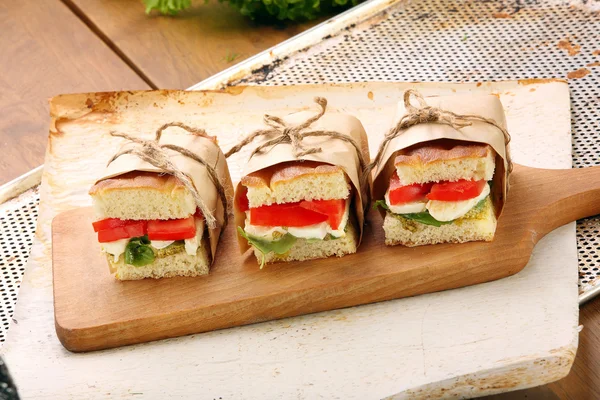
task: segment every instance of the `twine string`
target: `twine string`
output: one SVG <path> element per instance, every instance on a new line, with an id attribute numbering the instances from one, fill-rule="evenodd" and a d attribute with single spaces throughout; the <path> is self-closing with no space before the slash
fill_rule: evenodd
<path id="1" fill-rule="evenodd" d="M 465 127 L 470 126 L 475 122 L 482 122 L 493 126 L 502 132 L 506 146 L 510 143 L 511 137 L 507 130 L 494 120 L 477 115 L 465 114 L 459 114 L 436 107 L 429 106 L 421 94 L 412 88 L 404 92 L 403 100 L 406 113 L 395 126 L 386 133 L 383 140 L 380 145 L 375 159 L 369 164 L 365 170 L 365 174 L 370 174 L 373 168 L 378 165 L 389 142 L 402 134 L 409 128 L 416 125 L 426 123 L 436 123 L 448 125 L 458 130 Z M 512 172 L 513 166 L 508 147 L 506 147 L 506 160 L 508 165 L 508 174 Z M 419 106 L 414 106 L 411 102 L 412 97 L 417 100 Z"/>
<path id="2" fill-rule="evenodd" d="M 322 97 L 316 97 L 313 101 L 319 105 L 319 109 L 318 113 L 299 124 L 291 126 L 285 123 L 281 118 L 266 114 L 263 118 L 263 122 L 270 128 L 256 130 L 247 136 L 225 154 L 226 158 L 238 152 L 246 146 L 253 142 L 255 138 L 264 136 L 268 137 L 274 135 L 275 137 L 264 142 L 256 147 L 250 155 L 250 159 L 257 154 L 261 154 L 274 147 L 281 144 L 290 144 L 295 158 L 300 158 L 304 156 L 319 153 L 323 151 L 321 147 L 306 147 L 302 140 L 307 137 L 328 137 L 346 142 L 350 144 L 354 147 L 360 166 L 359 177 L 362 194 L 367 200 L 365 204 L 370 203 L 370 193 L 368 181 L 368 174 L 365 174 L 367 164 L 364 158 L 360 147 L 356 141 L 352 138 L 339 132 L 328 130 L 308 130 L 312 124 L 318 120 L 325 114 L 327 107 L 327 100 Z"/>
<path id="3" fill-rule="evenodd" d="M 211 229 L 215 228 L 217 222 L 215 217 L 210 209 L 202 199 L 198 191 L 190 177 L 179 169 L 171 160 L 166 150 L 172 150 L 203 165 L 206 169 L 212 182 L 215 186 L 224 208 L 224 225 L 227 225 L 228 215 L 228 205 L 224 187 L 220 181 L 215 168 L 198 155 L 180 146 L 169 144 L 159 144 L 160 139 L 164 130 L 170 127 L 178 127 L 192 134 L 204 136 L 206 131 L 200 129 L 191 127 L 179 122 L 171 122 L 163 125 L 156 131 L 155 138 L 151 140 L 147 140 L 124 133 L 110 131 L 111 136 L 124 138 L 138 145 L 132 148 L 120 151 L 111 158 L 107 165 L 109 165 L 119 157 L 126 154 L 131 154 L 159 169 L 165 173 L 173 176 L 179 180 L 190 192 L 197 206 L 203 214 L 207 224 Z"/>

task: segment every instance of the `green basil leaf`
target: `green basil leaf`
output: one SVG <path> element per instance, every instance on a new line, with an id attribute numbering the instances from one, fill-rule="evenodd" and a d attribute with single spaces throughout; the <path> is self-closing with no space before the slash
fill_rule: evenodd
<path id="1" fill-rule="evenodd" d="M 389 211 L 389 208 L 384 200 L 376 200 L 373 205 L 373 209 L 377 209 L 377 207 L 380 207 L 384 209 Z"/>
<path id="2" fill-rule="evenodd" d="M 237 228 L 240 235 L 246 239 L 249 243 L 251 245 L 258 249 L 263 255 L 263 259 L 261 263 L 261 269 L 264 265 L 265 261 L 264 256 L 267 254 L 272 252 L 279 255 L 284 254 L 293 246 L 297 239 L 297 238 L 288 233 L 286 234 L 280 239 L 276 241 L 271 241 L 248 234 L 239 226 Z"/>
<path id="3" fill-rule="evenodd" d="M 326 241 L 334 240 L 338 240 L 342 237 L 336 237 L 330 234 L 327 234 L 323 239 L 315 238 L 307 238 L 304 240 L 308 243 L 312 243 Z M 346 225 L 346 229 L 345 227 L 344 231 L 347 232 L 347 226 L 349 225 Z"/>
<path id="4" fill-rule="evenodd" d="M 453 223 L 453 221 L 439 221 L 430 215 L 428 211 L 419 213 L 403 214 L 400 215 L 408 219 L 414 220 L 421 223 L 438 227 L 444 225 Z"/>
<path id="5" fill-rule="evenodd" d="M 132 238 L 127 245 L 125 249 L 125 263 L 138 267 L 144 266 L 150 264 L 154 262 L 155 256 L 154 252 L 150 246 L 150 241 L 147 236 Z"/>

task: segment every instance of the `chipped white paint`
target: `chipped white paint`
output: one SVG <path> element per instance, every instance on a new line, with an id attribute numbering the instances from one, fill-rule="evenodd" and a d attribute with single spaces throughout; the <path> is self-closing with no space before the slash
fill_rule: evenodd
<path id="1" fill-rule="evenodd" d="M 159 398 L 176 397 L 217 399 L 324 398 L 380 398 L 467 397 L 537 385 L 562 377 L 569 371 L 577 346 L 577 259 L 574 223 L 550 233 L 537 246 L 528 265 L 522 272 L 503 280 L 450 291 L 253 325 L 123 348 L 85 354 L 70 354 L 58 343 L 53 326 L 49 228 L 50 219 L 60 210 L 89 203 L 84 182 L 91 184 L 95 168 L 102 164 L 116 142 L 102 141 L 106 146 L 80 146 L 76 155 L 64 137 L 53 138 L 53 151 L 48 153 L 41 189 L 40 228 L 21 290 L 14 323 L 2 351 L 24 399 L 65 398 Z M 391 120 L 396 101 L 409 84 L 376 83 L 296 88 L 252 88 L 235 95 L 206 94 L 213 106 L 190 105 L 190 119 L 198 123 L 214 121 L 216 112 L 223 124 L 212 126 L 225 150 L 242 132 L 248 117 L 248 128 L 259 121 L 264 109 L 277 114 L 310 102 L 315 93 L 327 97 L 333 107 L 340 106 L 364 120 L 374 150 L 389 115 Z M 536 167 L 569 168 L 571 164 L 570 114 L 567 84 L 560 82 L 526 85 L 514 82 L 480 86 L 470 85 L 412 84 L 426 94 L 441 94 L 463 89 L 499 92 L 507 113 L 508 124 L 513 136 L 513 155 L 515 162 Z M 234 179 L 238 178 L 243 158 L 233 158 L 231 168 Z M 76 163 L 86 157 L 93 157 L 88 163 Z"/>

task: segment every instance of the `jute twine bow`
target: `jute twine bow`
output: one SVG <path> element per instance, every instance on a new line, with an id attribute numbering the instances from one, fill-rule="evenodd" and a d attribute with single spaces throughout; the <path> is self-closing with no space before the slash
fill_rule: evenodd
<path id="1" fill-rule="evenodd" d="M 327 99 L 320 97 L 315 97 L 313 101 L 320 106 L 320 110 L 317 114 L 300 124 L 293 126 L 288 126 L 281 118 L 271 115 L 265 114 L 263 118 L 264 123 L 270 128 L 256 130 L 243 139 L 240 143 L 229 150 L 224 156 L 227 158 L 238 152 L 256 138 L 262 136 L 277 135 L 272 139 L 268 140 L 255 148 L 250 155 L 250 158 L 257 154 L 263 153 L 268 148 L 281 144 L 291 144 L 294 157 L 299 158 L 307 155 L 319 153 L 323 151 L 321 147 L 305 147 L 301 140 L 307 137 L 328 137 L 350 143 L 356 151 L 360 166 L 360 174 L 359 174 L 361 189 L 367 200 L 367 205 L 370 197 L 370 191 L 368 187 L 368 174 L 364 173 L 367 166 L 360 147 L 351 137 L 335 131 L 323 130 L 307 130 L 312 124 L 318 120 L 325 114 L 327 106 Z"/>
<path id="2" fill-rule="evenodd" d="M 403 133 L 407 129 L 415 125 L 426 123 L 436 123 L 448 125 L 456 129 L 460 129 L 467 126 L 471 126 L 473 122 L 481 122 L 489 124 L 495 127 L 503 133 L 506 147 L 512 139 L 506 129 L 493 120 L 477 115 L 464 115 L 453 113 L 453 112 L 430 106 L 426 103 L 422 95 L 416 90 L 410 89 L 404 92 L 404 104 L 406 113 L 395 126 L 386 133 L 383 140 L 380 145 L 377 155 L 371 164 L 367 168 L 367 175 L 378 165 L 386 147 L 389 142 Z M 509 151 L 507 146 L 506 153 L 508 168 L 508 173 L 512 172 L 513 166 L 510 156 Z M 417 108 L 411 104 L 411 97 L 415 97 L 419 104 Z"/>
<path id="3" fill-rule="evenodd" d="M 218 175 L 214 167 L 210 165 L 202 158 L 190 151 L 180 146 L 169 144 L 159 144 L 160 139 L 164 130 L 170 127 L 178 127 L 196 135 L 205 135 L 205 131 L 201 129 L 196 129 L 179 122 L 171 122 L 163 125 L 157 130 L 154 140 L 146 140 L 123 133 L 111 131 L 112 136 L 124 138 L 139 145 L 130 149 L 120 151 L 111 158 L 107 165 L 111 164 L 115 160 L 119 157 L 125 154 L 131 154 L 136 156 L 167 174 L 172 175 L 181 181 L 184 186 L 189 190 L 193 197 L 196 204 L 203 214 L 207 224 L 211 229 L 216 227 L 216 219 L 213 213 L 202 199 L 197 189 L 188 175 L 181 171 L 170 159 L 166 149 L 175 151 L 199 163 L 205 167 L 211 180 L 215 186 L 224 208 L 224 225 L 227 225 L 228 211 L 228 206 L 224 187 L 219 180 Z"/>

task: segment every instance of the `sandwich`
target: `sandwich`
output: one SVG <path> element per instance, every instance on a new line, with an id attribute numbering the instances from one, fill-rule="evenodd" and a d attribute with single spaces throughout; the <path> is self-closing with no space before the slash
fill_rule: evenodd
<path id="1" fill-rule="evenodd" d="M 208 274 L 215 252 L 219 236 L 226 217 L 226 204 L 221 200 L 217 186 L 222 185 L 231 189 L 231 182 L 223 154 L 212 137 L 199 135 L 170 135 L 166 132 L 161 142 L 178 145 L 192 151 L 213 166 L 219 179 L 217 183 L 212 182 L 205 166 L 173 150 L 165 150 L 173 163 L 189 179 L 187 183 L 170 173 L 166 173 L 131 154 L 123 154 L 110 163 L 102 178 L 93 185 L 89 192 L 92 198 L 96 219 L 92 224 L 102 251 L 105 253 L 110 269 L 118 280 L 135 280 L 147 278 L 163 278 L 179 276 L 195 277 Z M 194 190 L 199 194 L 205 207 L 214 219 L 213 226 L 209 226 L 194 194 Z"/>
<path id="2" fill-rule="evenodd" d="M 365 180 L 363 172 L 368 155 L 368 144 L 365 131 L 358 119 L 346 114 L 325 112 L 326 103 L 324 99 L 316 98 L 323 110 L 316 116 L 308 111 L 291 114 L 276 122 L 288 129 L 270 130 L 257 140 L 254 133 L 254 150 L 248 161 L 242 178 L 236 189 L 233 204 L 240 248 L 243 253 L 251 247 L 261 268 L 267 263 L 278 262 L 301 261 L 335 256 L 340 257 L 356 252 L 361 240 L 365 210 L 370 192 L 370 179 Z M 286 132 L 297 130 L 298 137 L 287 142 L 282 139 Z"/>
<path id="3" fill-rule="evenodd" d="M 206 226 L 202 214 L 197 208 L 191 193 L 174 176 L 148 172 L 132 172 L 115 177 L 103 180 L 95 184 L 89 192 L 93 199 L 97 220 L 92 224 L 103 252 L 105 252 L 111 269 L 115 270 L 117 279 L 124 280 L 134 280 L 146 278 L 160 278 L 178 276 L 195 276 L 208 274 L 211 261 L 211 256 L 208 248 Z"/>
<path id="4" fill-rule="evenodd" d="M 443 140 L 433 144 L 425 143 L 400 152 L 394 159 L 394 170 L 383 200 L 379 200 L 377 204 L 386 210 L 383 225 L 386 245 L 396 245 L 415 246 L 448 242 L 457 243 L 472 241 L 489 241 L 493 239 L 497 223 L 496 215 L 491 196 L 491 182 L 494 174 L 496 153 L 489 145 L 474 143 L 457 143 Z"/>
<path id="5" fill-rule="evenodd" d="M 354 193 L 351 182 L 341 167 L 313 161 L 293 161 L 276 165 L 245 176 L 241 180 L 242 188 L 237 198 L 238 210 L 245 214 L 244 228 L 239 227 L 239 233 L 253 248 L 255 256 L 261 264 L 279 261 L 300 261 L 335 256 L 339 257 L 356 252 L 358 244 L 358 231 L 353 210 Z"/>
<path id="6" fill-rule="evenodd" d="M 416 246 L 443 243 L 461 243 L 473 241 L 492 241 L 496 230 L 497 222 L 503 208 L 508 188 L 508 174 L 510 170 L 510 160 L 507 147 L 509 139 L 502 105 L 496 96 L 475 94 L 433 97 L 425 99 L 417 92 L 410 90 L 404 94 L 404 102 L 399 104 L 398 123 L 387 134 L 375 159 L 377 165 L 374 181 L 374 192 L 375 204 L 383 215 L 383 227 L 386 245 Z M 420 106 L 413 106 L 410 101 L 415 96 Z"/>

